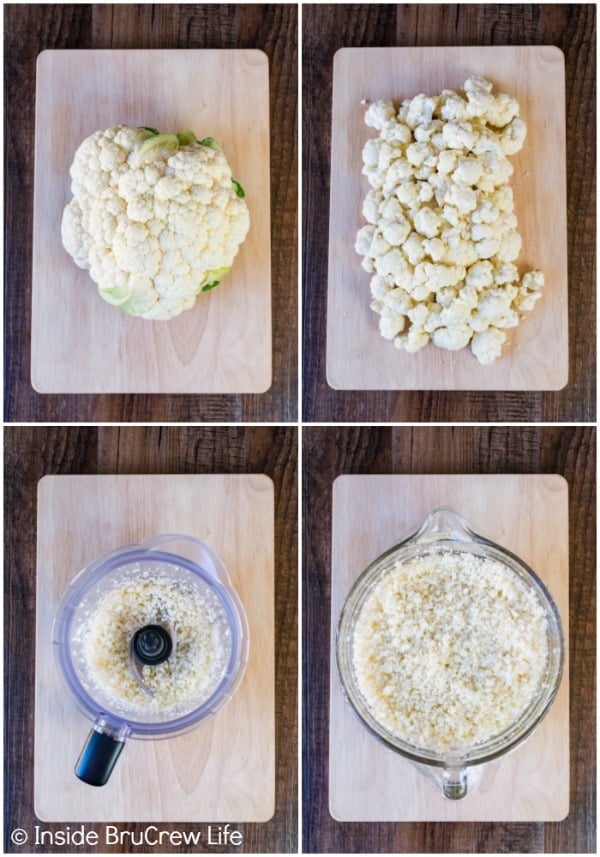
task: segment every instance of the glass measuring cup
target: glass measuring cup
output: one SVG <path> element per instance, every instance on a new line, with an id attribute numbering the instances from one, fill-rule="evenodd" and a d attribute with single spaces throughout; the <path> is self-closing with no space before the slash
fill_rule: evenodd
<path id="1" fill-rule="evenodd" d="M 464 518 L 448 507 L 439 507 L 431 513 L 418 531 L 380 556 L 363 571 L 348 594 L 338 621 L 336 636 L 336 664 L 342 692 L 364 726 L 389 748 L 407 758 L 424 774 L 435 781 L 444 797 L 454 800 L 465 798 L 477 783 L 484 764 L 502 756 L 515 748 L 531 735 L 551 707 L 559 688 L 564 662 L 564 638 L 558 611 L 546 587 L 532 570 L 519 558 L 495 543 L 475 533 Z M 353 664 L 353 645 L 357 620 L 366 601 L 380 582 L 393 571 L 397 563 L 432 554 L 446 552 L 470 554 L 499 562 L 533 594 L 543 611 L 546 622 L 547 657 L 542 676 L 536 693 L 518 719 L 500 733 L 465 749 L 441 752 L 403 740 L 378 721 L 360 689 Z"/>

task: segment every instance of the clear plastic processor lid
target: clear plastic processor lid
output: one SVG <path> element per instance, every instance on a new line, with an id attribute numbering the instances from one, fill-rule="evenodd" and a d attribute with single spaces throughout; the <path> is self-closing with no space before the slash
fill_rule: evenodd
<path id="1" fill-rule="evenodd" d="M 93 718 L 106 713 L 114 723 L 124 722 L 135 737 L 160 737 L 187 730 L 227 702 L 239 682 L 247 659 L 248 636 L 242 608 L 223 568 L 218 575 L 209 561 L 201 565 L 182 556 L 160 550 L 161 545 L 149 550 L 141 545 L 115 552 L 78 575 L 67 592 L 55 625 L 54 642 L 60 667 L 80 707 Z"/>

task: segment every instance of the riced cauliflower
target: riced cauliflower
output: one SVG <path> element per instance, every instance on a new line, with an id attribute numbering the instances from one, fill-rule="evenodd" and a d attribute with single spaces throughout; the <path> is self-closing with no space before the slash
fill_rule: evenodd
<path id="1" fill-rule="evenodd" d="M 373 717 L 391 734 L 420 748 L 436 751 L 467 751 L 512 727 L 521 718 L 541 689 L 549 656 L 548 625 L 543 606 L 534 591 L 502 562 L 463 551 L 431 551 L 399 562 L 377 582 L 357 615 L 352 648 L 353 669 L 359 689 Z"/>
<path id="2" fill-rule="evenodd" d="M 492 94 L 492 83 L 477 75 L 465 81 L 463 93 L 445 89 L 439 96 L 418 95 L 402 102 L 397 110 L 392 101 L 376 101 L 367 108 L 364 121 L 380 135 L 367 141 L 363 150 L 363 172 L 372 187 L 364 200 L 362 212 L 367 222 L 358 232 L 354 250 L 363 257 L 363 267 L 371 276 L 371 308 L 380 315 L 380 334 L 400 348 L 414 353 L 430 343 L 447 350 L 460 350 L 468 345 L 479 362 L 487 365 L 500 356 L 507 329 L 517 326 L 522 313 L 532 310 L 540 295 L 545 280 L 541 271 L 528 272 L 521 277 L 515 263 L 522 248 L 509 180 L 514 170 L 508 158 L 522 148 L 526 132 L 517 101 L 504 93 Z"/>
<path id="3" fill-rule="evenodd" d="M 135 128 L 122 125 L 94 133 L 83 141 L 77 150 L 70 171 L 73 198 L 64 209 L 61 228 L 63 245 L 79 267 L 88 269 L 102 299 L 132 315 L 155 320 L 169 319 L 192 307 L 200 293 L 212 289 L 230 269 L 249 228 L 249 214 L 242 187 L 234 178 L 221 147 L 210 136 L 198 142 L 193 132 L 187 130 L 176 134 L 161 134 L 154 128 Z"/>
<path id="4" fill-rule="evenodd" d="M 136 574 L 109 591 L 89 613 L 87 621 L 77 632 L 85 666 L 81 677 L 87 691 L 122 716 L 147 719 L 148 715 L 162 719 L 178 716 L 198 706 L 212 695 L 225 674 L 231 650 L 231 637 L 225 612 L 217 597 L 211 592 L 202 593 L 183 583 L 171 580 L 158 570 L 154 573 Z M 160 664 L 141 667 L 142 686 L 131 665 L 131 641 L 135 631 L 146 625 L 163 624 L 167 616 L 176 640 L 171 656 Z"/>

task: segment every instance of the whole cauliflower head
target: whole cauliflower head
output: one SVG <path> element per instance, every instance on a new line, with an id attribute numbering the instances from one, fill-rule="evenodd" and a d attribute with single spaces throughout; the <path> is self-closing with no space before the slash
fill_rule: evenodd
<path id="1" fill-rule="evenodd" d="M 70 171 L 72 198 L 64 210 L 61 227 L 63 245 L 79 267 L 88 269 L 102 299 L 132 315 L 155 320 L 169 319 L 192 307 L 200 293 L 213 288 L 230 269 L 249 228 L 249 214 L 242 187 L 232 176 L 230 167 L 219 145 L 210 136 L 199 142 L 191 131 L 162 135 L 154 128 L 136 128 L 122 125 L 94 133 L 83 141 L 76 152 Z"/>

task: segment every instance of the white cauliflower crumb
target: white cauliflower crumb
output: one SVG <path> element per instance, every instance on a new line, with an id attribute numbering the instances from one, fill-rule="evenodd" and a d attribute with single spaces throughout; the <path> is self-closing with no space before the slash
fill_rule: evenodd
<path id="1" fill-rule="evenodd" d="M 249 228 L 249 214 L 244 190 L 232 175 L 224 153 L 211 137 L 198 141 L 192 131 L 183 131 L 178 134 L 160 134 L 155 129 L 119 126 L 91 134 L 77 149 L 70 171 L 72 198 L 63 211 L 61 231 L 63 245 L 79 267 L 88 269 L 101 297 L 108 303 L 132 315 L 155 320 L 169 319 L 192 307 L 200 294 L 213 288 L 229 271 Z"/>
<path id="2" fill-rule="evenodd" d="M 373 717 L 391 734 L 419 748 L 437 752 L 466 751 L 504 732 L 518 721 L 540 690 L 549 655 L 548 630 L 544 609 L 535 592 L 502 562 L 459 551 L 439 550 L 396 563 L 392 571 L 376 583 L 357 615 L 352 646 L 352 663 L 358 687 Z"/>
<path id="3" fill-rule="evenodd" d="M 224 676 L 230 655 L 232 642 L 228 621 L 222 605 L 216 596 L 207 589 L 203 592 L 171 578 L 157 568 L 156 572 L 132 570 L 129 578 L 108 591 L 95 607 L 90 609 L 87 621 L 78 631 L 80 646 L 85 665 L 81 675 L 87 690 L 95 697 L 110 701 L 112 711 L 125 717 L 145 719 L 150 711 L 167 719 L 193 709 L 211 696 Z M 172 655 L 162 664 L 142 666 L 142 680 L 151 693 L 146 692 L 134 675 L 130 665 L 130 644 L 134 632 L 145 625 L 162 624 L 167 621 L 174 630 L 175 642 Z"/>
<path id="4" fill-rule="evenodd" d="M 363 152 L 364 170 L 371 188 L 364 201 L 363 214 L 369 225 L 359 230 L 354 250 L 363 257 L 362 268 L 378 277 L 371 308 L 386 318 L 380 322 L 380 333 L 397 347 L 414 353 L 431 341 L 438 347 L 457 351 L 470 344 L 473 355 L 485 366 L 499 357 L 506 338 L 505 328 L 517 326 L 522 314 L 532 310 L 542 293 L 543 272 L 530 270 L 521 277 L 515 265 L 522 243 L 517 227 L 512 190 L 508 183 L 514 169 L 507 158 L 522 149 L 527 129 L 516 100 L 505 93 L 494 94 L 492 83 L 478 75 L 466 80 L 462 94 L 449 89 L 436 96 L 417 95 L 402 102 L 398 110 L 390 100 L 370 103 L 364 122 L 380 134 L 366 142 Z M 383 301 L 384 290 L 403 290 L 413 303 L 426 306 L 424 321 L 418 325 L 396 300 L 397 309 Z"/>

